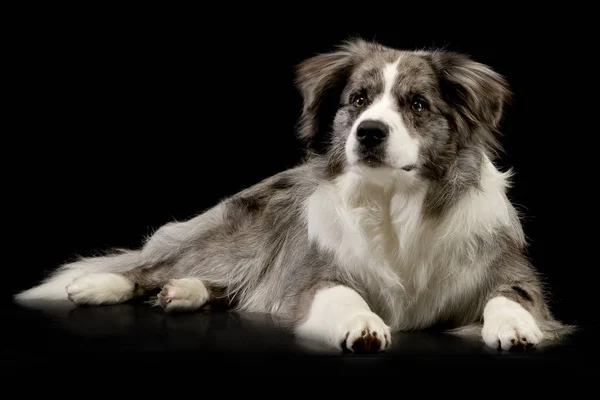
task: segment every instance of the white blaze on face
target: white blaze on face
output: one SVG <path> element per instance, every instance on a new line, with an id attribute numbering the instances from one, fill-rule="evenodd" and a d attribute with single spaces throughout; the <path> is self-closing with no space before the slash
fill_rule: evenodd
<path id="1" fill-rule="evenodd" d="M 385 143 L 385 162 L 394 168 L 401 168 L 410 165 L 416 164 L 418 157 L 418 141 L 414 138 L 410 136 L 403 121 L 402 117 L 397 108 L 397 104 L 393 94 L 393 90 L 398 72 L 399 58 L 395 63 L 391 63 L 385 66 L 383 70 L 384 81 L 385 85 L 382 93 L 360 116 L 354 123 L 346 144 L 346 155 L 350 164 L 353 165 L 358 161 L 357 153 L 358 143 L 356 137 L 356 131 L 361 122 L 367 120 L 373 120 L 382 122 L 389 127 L 389 135 Z"/>

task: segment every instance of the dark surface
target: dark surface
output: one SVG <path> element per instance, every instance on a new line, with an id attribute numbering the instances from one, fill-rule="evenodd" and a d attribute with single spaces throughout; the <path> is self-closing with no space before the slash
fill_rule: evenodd
<path id="1" fill-rule="evenodd" d="M 8 310 L 11 322 L 10 339 L 3 341 L 3 359 L 13 372 L 22 369 L 31 373 L 38 372 L 51 373 L 58 363 L 78 366 L 72 373 L 87 375 L 96 370 L 129 371 L 149 366 L 170 365 L 176 369 L 163 371 L 164 376 L 174 373 L 192 373 L 204 376 L 220 376 L 225 370 L 229 376 L 320 375 L 399 376 L 429 374 L 444 376 L 462 375 L 525 374 L 528 378 L 541 377 L 579 378 L 596 376 L 599 372 L 593 333 L 585 329 L 560 344 L 528 350 L 498 351 L 487 347 L 482 343 L 435 332 L 398 333 L 393 336 L 393 347 L 386 352 L 375 354 L 350 354 L 325 349 L 315 344 L 297 339 L 275 320 L 266 315 L 256 315 L 220 310 L 207 310 L 191 313 L 168 315 L 158 308 L 140 302 L 113 306 L 93 307 L 74 307 L 69 303 L 47 305 L 11 306 Z"/>

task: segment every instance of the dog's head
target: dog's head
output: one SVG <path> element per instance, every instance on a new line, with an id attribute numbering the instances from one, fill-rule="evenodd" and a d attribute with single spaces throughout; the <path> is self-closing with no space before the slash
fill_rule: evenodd
<path id="1" fill-rule="evenodd" d="M 311 151 L 326 157 L 332 171 L 385 169 L 407 174 L 416 174 L 437 180 L 459 162 L 461 151 L 480 149 L 486 152 L 497 147 L 496 130 L 503 113 L 504 104 L 510 93 L 506 81 L 489 67 L 475 61 L 464 55 L 449 51 L 402 51 L 362 40 L 354 40 L 345 43 L 334 51 L 309 58 L 297 66 L 297 83 L 304 101 L 298 132 L 301 139 L 306 141 Z"/>

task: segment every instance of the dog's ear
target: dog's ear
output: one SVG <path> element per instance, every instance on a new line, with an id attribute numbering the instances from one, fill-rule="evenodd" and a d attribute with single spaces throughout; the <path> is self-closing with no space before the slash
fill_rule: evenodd
<path id="1" fill-rule="evenodd" d="M 327 136 L 336 113 L 340 105 L 341 94 L 353 69 L 374 45 L 362 40 L 351 40 L 345 42 L 332 52 L 319 54 L 303 61 L 296 66 L 295 71 L 296 78 L 295 82 L 303 100 L 303 106 L 298 126 L 298 137 L 314 151 L 318 152 L 327 141 Z"/>
<path id="2" fill-rule="evenodd" d="M 495 131 L 502 118 L 505 106 L 512 96 L 511 90 L 505 78 L 490 67 L 484 64 L 475 61 L 467 55 L 449 51 L 434 52 L 433 63 L 437 67 L 440 80 L 441 91 L 447 102 L 458 109 L 469 125 L 477 125 L 482 124 Z"/>

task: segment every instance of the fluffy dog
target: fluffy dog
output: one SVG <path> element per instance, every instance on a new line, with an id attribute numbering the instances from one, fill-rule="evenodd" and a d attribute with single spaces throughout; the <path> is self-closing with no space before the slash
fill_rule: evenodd
<path id="1" fill-rule="evenodd" d="M 499 147 L 499 123 L 511 91 L 505 79 L 493 70 L 463 54 L 445 50 L 403 51 L 360 39 L 352 39 L 328 53 L 316 55 L 297 65 L 297 85 L 304 101 L 297 133 L 308 149 L 306 160 L 296 167 L 277 174 L 226 199 L 189 220 L 164 224 L 137 250 L 117 250 L 105 256 L 85 258 L 63 265 L 38 285 L 17 295 L 16 299 L 69 299 L 77 305 L 116 304 L 160 289 L 156 302 L 167 312 L 196 310 L 211 302 L 225 302 L 238 311 L 270 313 L 291 322 L 296 334 L 337 348 L 358 352 L 377 352 L 390 347 L 392 331 L 415 330 L 442 325 L 456 332 L 476 332 L 489 347 L 505 349 L 557 339 L 571 329 L 552 317 L 537 273 L 526 257 L 526 242 L 518 214 L 506 195 L 511 171 L 502 172 L 492 163 Z"/>

